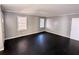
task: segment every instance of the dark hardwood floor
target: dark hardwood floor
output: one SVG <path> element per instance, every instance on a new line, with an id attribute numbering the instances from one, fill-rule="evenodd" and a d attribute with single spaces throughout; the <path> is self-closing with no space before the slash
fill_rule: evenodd
<path id="1" fill-rule="evenodd" d="M 0 54 L 3 55 L 79 55 L 79 41 L 77 41 L 64 37 L 54 34 L 53 34 L 46 32 L 42 32 L 40 33 L 39 33 L 31 35 L 21 37 L 9 40 L 5 40 L 4 47 L 5 47 L 4 51 L 1 51 Z"/>

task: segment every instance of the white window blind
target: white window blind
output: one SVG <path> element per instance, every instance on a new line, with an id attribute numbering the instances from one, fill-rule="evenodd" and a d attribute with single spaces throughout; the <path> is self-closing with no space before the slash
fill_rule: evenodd
<path id="1" fill-rule="evenodd" d="M 17 18 L 18 30 L 18 31 L 27 30 L 27 17 L 18 16 Z"/>

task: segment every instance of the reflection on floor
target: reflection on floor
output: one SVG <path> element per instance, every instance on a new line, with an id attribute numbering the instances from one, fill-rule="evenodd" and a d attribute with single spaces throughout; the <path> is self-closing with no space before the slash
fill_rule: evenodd
<path id="1" fill-rule="evenodd" d="M 5 45 L 5 50 L 0 52 L 1 55 L 73 55 L 71 54 L 75 55 L 79 54 L 79 42 L 68 38 L 53 34 L 46 32 L 42 32 L 40 33 L 39 33 L 31 35 L 21 37 L 9 40 L 6 40 L 5 43 L 4 47 Z"/>

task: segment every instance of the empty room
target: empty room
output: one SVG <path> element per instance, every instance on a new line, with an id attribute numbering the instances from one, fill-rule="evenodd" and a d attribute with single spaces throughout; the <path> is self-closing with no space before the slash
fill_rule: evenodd
<path id="1" fill-rule="evenodd" d="M 1 4 L 0 7 L 0 55 L 79 55 L 79 4 Z"/>

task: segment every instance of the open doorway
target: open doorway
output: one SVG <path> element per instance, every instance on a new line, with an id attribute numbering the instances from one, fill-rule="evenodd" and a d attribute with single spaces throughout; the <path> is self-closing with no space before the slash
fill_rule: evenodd
<path id="1" fill-rule="evenodd" d="M 0 8 L 0 51 L 4 50 L 4 23 L 3 18 L 3 14 Z"/>

